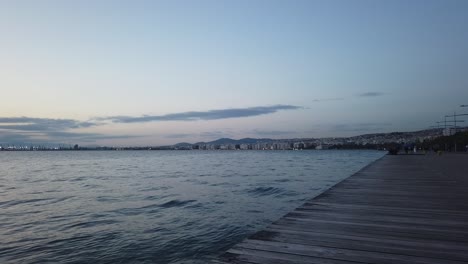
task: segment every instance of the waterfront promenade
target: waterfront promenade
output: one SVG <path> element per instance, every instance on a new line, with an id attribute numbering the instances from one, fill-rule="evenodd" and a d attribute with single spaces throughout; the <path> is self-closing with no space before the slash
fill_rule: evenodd
<path id="1" fill-rule="evenodd" d="M 353 263 L 435 263 L 468 263 L 468 154 L 445 154 L 441 156 L 430 155 L 407 155 L 385 156 L 318 196 L 308 201 L 303 205 L 230 249 L 218 258 L 214 263 L 276 263 L 281 264 L 298 263 L 315 263 L 330 264 Z"/>

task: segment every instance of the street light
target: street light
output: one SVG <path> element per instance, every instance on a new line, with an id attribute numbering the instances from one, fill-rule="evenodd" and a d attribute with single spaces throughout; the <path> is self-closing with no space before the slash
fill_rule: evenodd
<path id="1" fill-rule="evenodd" d="M 460 105 L 460 107 L 468 107 L 468 105 Z"/>
<path id="2" fill-rule="evenodd" d="M 448 120 L 444 121 L 438 121 L 434 123 L 440 124 L 444 124 L 448 127 L 452 127 L 455 125 L 447 124 L 444 123 L 453 123 L 456 121 L 452 120 Z M 456 120 L 457 123 L 466 121 L 464 120 Z"/>

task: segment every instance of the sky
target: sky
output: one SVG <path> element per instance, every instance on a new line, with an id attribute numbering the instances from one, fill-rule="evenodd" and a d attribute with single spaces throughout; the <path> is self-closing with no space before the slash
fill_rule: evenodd
<path id="1" fill-rule="evenodd" d="M 224 137 L 288 138 L 349 136 L 370 133 L 420 130 L 429 128 L 449 114 L 468 112 L 468 108 L 458 107 L 468 102 L 468 0 L 361 1 L 301 1 L 245 0 L 227 1 L 142 1 L 70 0 L 12 1 L 0 0 L 0 144 L 25 143 L 53 143 L 118 146 L 166 145 L 181 142 L 209 141 Z"/>

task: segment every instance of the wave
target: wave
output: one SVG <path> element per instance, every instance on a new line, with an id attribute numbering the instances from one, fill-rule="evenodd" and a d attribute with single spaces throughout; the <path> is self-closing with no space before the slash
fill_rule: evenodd
<path id="1" fill-rule="evenodd" d="M 54 200 L 51 198 L 39 198 L 37 199 L 28 199 L 22 200 L 10 201 L 0 202 L 0 207 L 7 208 L 18 205 L 25 204 L 36 203 L 40 202 Z"/>
<path id="2" fill-rule="evenodd" d="M 258 187 L 247 191 L 247 193 L 253 196 L 267 196 L 277 194 L 279 194 L 285 191 L 284 189 L 275 187 Z"/>
<path id="3" fill-rule="evenodd" d="M 67 226 L 65 229 L 76 228 L 89 228 L 94 227 L 100 225 L 108 225 L 118 223 L 121 221 L 107 219 L 109 220 L 101 220 L 89 221 L 81 222 Z"/>
<path id="4" fill-rule="evenodd" d="M 197 201 L 195 200 L 187 200 L 183 201 L 175 199 L 160 205 L 158 206 L 165 208 L 178 207 L 182 207 L 186 205 Z"/>

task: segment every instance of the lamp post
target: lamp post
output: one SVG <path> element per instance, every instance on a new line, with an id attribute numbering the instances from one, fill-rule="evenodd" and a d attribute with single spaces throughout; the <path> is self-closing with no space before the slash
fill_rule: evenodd
<path id="1" fill-rule="evenodd" d="M 457 122 L 460 123 L 460 122 L 464 122 L 464 120 L 456 120 L 457 116 L 463 116 L 468 115 L 468 114 L 456 114 L 456 113 L 455 111 L 453 115 L 446 115 L 445 118 L 446 122 L 453 122 L 454 124 L 455 134 L 456 132 L 457 126 Z M 453 117 L 453 121 L 447 121 L 446 118 L 449 117 Z"/>
<path id="2" fill-rule="evenodd" d="M 444 121 L 440 121 L 434 122 L 440 126 L 440 124 L 444 124 L 443 127 L 445 128 L 449 127 L 453 127 L 456 126 L 452 124 L 449 123 L 454 123 L 455 121 L 455 124 L 457 123 L 464 122 L 464 120 L 446 120 L 446 117 Z M 467 113 L 466 115 L 468 115 Z"/>
<path id="3" fill-rule="evenodd" d="M 468 105 L 460 105 L 460 107 L 468 107 Z M 460 114 L 463 116 L 467 116 L 468 114 Z M 468 148 L 468 146 L 466 147 Z M 468 151 L 468 149 L 466 150 Z"/>
<path id="4" fill-rule="evenodd" d="M 453 117 L 453 119 L 455 132 L 454 135 L 456 132 L 456 114 L 455 111 L 453 115 L 446 115 L 445 118 L 450 117 L 454 116 Z M 450 132 L 449 134 L 451 134 Z"/>
<path id="5" fill-rule="evenodd" d="M 439 121 L 435 123 L 439 124 L 443 123 L 445 128 L 443 134 L 445 136 L 447 132 L 449 137 L 450 136 L 452 135 L 452 127 L 456 132 L 457 126 L 456 128 L 456 123 L 464 122 L 464 120 L 447 120 L 446 117 L 451 117 L 451 115 L 449 116 L 445 116 L 445 117 L 444 121 Z M 445 149 L 447 152 L 447 146 L 446 144 Z M 447 123 L 453 123 L 455 124 L 451 124 L 447 125 Z M 455 152 L 456 150 L 456 142 L 455 144 Z M 448 130 L 447 131 L 447 126 L 450 129 Z"/>
<path id="6" fill-rule="evenodd" d="M 450 117 L 454 116 L 453 117 L 453 121 L 451 122 L 454 122 L 454 127 L 453 125 L 454 130 L 454 134 L 456 134 L 457 130 L 457 122 L 464 122 L 464 120 L 457 120 L 456 117 L 458 116 L 467 115 L 465 114 L 461 114 L 457 115 L 455 111 L 453 115 L 446 115 L 445 118 Z M 456 141 L 454 142 L 455 152 L 457 151 L 457 146 Z M 451 135 L 451 129 L 449 132 L 449 135 Z M 464 107 L 463 104 L 462 106 Z"/>

